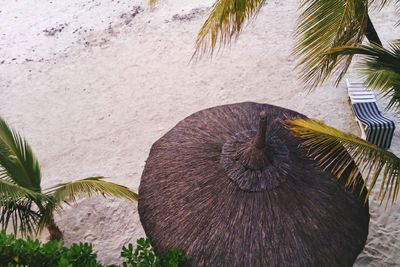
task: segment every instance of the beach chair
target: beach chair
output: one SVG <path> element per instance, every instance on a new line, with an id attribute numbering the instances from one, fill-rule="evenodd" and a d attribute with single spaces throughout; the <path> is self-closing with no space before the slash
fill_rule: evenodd
<path id="1" fill-rule="evenodd" d="M 362 133 L 361 137 L 369 142 L 386 149 L 390 148 L 391 143 L 395 128 L 395 125 L 393 121 L 383 116 L 379 110 L 377 105 L 375 96 L 372 90 L 365 88 L 362 82 L 351 82 L 346 78 L 346 83 L 348 90 L 348 94 L 352 105 L 352 109 Z"/>

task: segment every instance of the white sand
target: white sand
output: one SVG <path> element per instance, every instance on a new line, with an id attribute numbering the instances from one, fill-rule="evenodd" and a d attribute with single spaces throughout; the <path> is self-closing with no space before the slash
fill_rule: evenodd
<path id="1" fill-rule="evenodd" d="M 76 0 L 47 2 L 40 0 L 4 1 L 0 6 L 0 101 L 0 114 L 26 137 L 40 160 L 43 174 L 43 184 L 47 186 L 93 175 L 103 175 L 137 190 L 145 161 L 152 143 L 187 115 L 204 108 L 222 104 L 246 101 L 253 101 L 280 105 L 322 120 L 343 130 L 358 133 L 343 85 L 336 88 L 329 84 L 309 94 L 303 90 L 294 70 L 294 58 L 290 55 L 294 40 L 292 36 L 296 17 L 297 1 L 269 1 L 256 20 L 248 26 L 237 43 L 213 60 L 207 58 L 195 64 L 189 62 L 197 32 L 213 0 L 201 1 L 190 0 L 162 1 L 155 9 L 150 9 L 145 1 L 109 0 Z M 77 206 L 68 207 L 55 219 L 65 232 L 65 239 L 68 244 L 81 241 L 93 242 L 103 263 L 114 263 L 123 245 L 144 235 L 137 213 L 137 203 L 98 198 L 80 200 Z M 357 266 L 400 266 L 400 207 L 397 203 L 390 212 L 376 207 L 376 202 L 372 202 L 369 240 L 364 252 L 360 255 Z M 386 41 L 400 36 L 399 29 L 392 28 L 396 19 L 391 9 L 372 17 L 382 38 Z M 392 150 L 400 154 L 400 136 L 397 130 Z"/>

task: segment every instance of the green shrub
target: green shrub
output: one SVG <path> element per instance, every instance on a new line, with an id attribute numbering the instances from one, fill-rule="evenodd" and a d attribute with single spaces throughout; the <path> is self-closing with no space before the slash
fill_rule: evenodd
<path id="1" fill-rule="evenodd" d="M 125 259 L 122 267 L 178 267 L 182 265 L 186 260 L 184 253 L 179 250 L 175 249 L 168 251 L 159 257 L 156 255 L 150 242 L 148 239 L 141 238 L 137 240 L 137 246 L 134 252 L 133 247 L 130 243 L 126 248 L 125 246 L 122 248 L 121 257 Z"/>
<path id="2" fill-rule="evenodd" d="M 21 239 L 15 239 L 13 235 L 7 235 L 4 231 L 0 231 L 0 266 L 5 266 L 9 267 L 14 266 L 45 267 L 83 267 L 101 267 L 101 264 L 97 262 L 97 255 L 93 252 L 93 248 L 92 244 L 84 243 L 74 244 L 69 248 L 65 247 L 62 241 L 50 241 L 46 243 L 42 243 L 37 240 L 33 240 L 29 238 L 27 240 Z"/>
<path id="3" fill-rule="evenodd" d="M 159 267 L 159 259 L 156 255 L 149 241 L 145 239 L 141 238 L 137 240 L 137 247 L 133 253 L 133 247 L 130 243 L 126 248 L 125 245 L 122 249 L 121 255 L 125 260 L 122 267 Z"/>
<path id="4" fill-rule="evenodd" d="M 13 235 L 7 235 L 4 231 L 0 231 L 0 267 L 22 267 L 26 266 L 33 267 L 103 267 L 97 260 L 97 255 L 93 250 L 93 244 L 85 243 L 73 244 L 70 248 L 65 247 L 63 241 L 50 241 L 46 243 L 42 243 L 38 240 L 26 239 L 15 239 Z M 142 238 L 137 240 L 137 246 L 134 251 L 132 243 L 122 248 L 121 256 L 124 261 L 122 267 L 179 267 L 186 261 L 186 257 L 181 251 L 175 250 L 171 250 L 160 256 L 156 255 L 149 240 Z M 108 267 L 118 267 L 115 264 Z"/>

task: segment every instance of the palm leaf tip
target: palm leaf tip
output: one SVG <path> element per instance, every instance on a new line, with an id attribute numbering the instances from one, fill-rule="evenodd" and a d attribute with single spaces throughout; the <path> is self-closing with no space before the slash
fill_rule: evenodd
<path id="1" fill-rule="evenodd" d="M 266 0 L 217 0 L 212 7 L 208 17 L 199 31 L 196 43 L 196 48 L 193 57 L 208 52 L 212 54 L 218 42 L 224 45 L 230 44 L 231 40 L 239 35 L 243 27 L 244 23 L 256 15 L 260 9 L 266 2 Z"/>
<path id="2" fill-rule="evenodd" d="M 306 149 L 308 156 L 317 160 L 318 164 L 324 169 L 328 169 L 338 178 L 342 178 L 342 175 L 349 166 L 353 166 L 347 179 L 346 185 L 356 186 L 360 181 L 361 177 L 358 170 L 362 170 L 365 177 L 364 184 L 368 191 L 365 202 L 375 186 L 380 183 L 378 194 L 378 198 L 381 204 L 384 201 L 393 203 L 397 199 L 400 183 L 400 159 L 390 152 L 376 146 L 350 133 L 345 133 L 327 125 L 320 121 L 308 119 L 288 119 L 286 122 L 290 131 L 303 140 L 301 146 Z"/>
<path id="3" fill-rule="evenodd" d="M 79 180 L 67 183 L 57 185 L 49 190 L 49 194 L 53 196 L 58 204 L 65 202 L 70 201 L 76 202 L 76 197 L 81 194 L 86 194 L 90 197 L 92 195 L 98 195 L 121 198 L 126 199 L 132 201 L 136 201 L 139 199 L 138 195 L 125 186 L 110 182 L 104 181 L 104 177 L 90 177 L 88 178 Z"/>

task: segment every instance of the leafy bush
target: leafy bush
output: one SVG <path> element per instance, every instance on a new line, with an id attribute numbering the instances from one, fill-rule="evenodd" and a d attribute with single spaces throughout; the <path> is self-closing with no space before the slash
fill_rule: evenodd
<path id="1" fill-rule="evenodd" d="M 132 244 L 129 244 L 126 248 L 125 245 L 122 249 L 121 255 L 125 260 L 122 267 L 178 267 L 182 265 L 186 261 L 186 257 L 182 251 L 174 249 L 168 251 L 159 257 L 156 255 L 150 242 L 148 239 L 141 238 L 137 240 L 137 246 L 134 252 Z"/>
<path id="2" fill-rule="evenodd" d="M 46 243 L 42 243 L 38 240 L 26 239 L 15 239 L 13 235 L 7 235 L 4 231 L 0 231 L 0 267 L 21 267 L 25 266 L 34 267 L 102 267 L 103 265 L 97 261 L 97 255 L 93 250 L 93 244 L 85 243 L 73 244 L 70 248 L 65 247 L 63 241 L 50 241 Z M 124 260 L 122 267 L 179 267 L 186 261 L 186 257 L 181 251 L 175 250 L 171 250 L 160 256 L 156 255 L 149 240 L 141 238 L 137 240 L 137 246 L 134 251 L 132 243 L 122 248 L 121 256 Z M 115 264 L 108 267 L 118 267 Z"/>
<path id="3" fill-rule="evenodd" d="M 161 255 L 160 260 L 160 266 L 163 267 L 178 267 L 183 265 L 187 260 L 187 259 L 183 251 L 181 250 L 175 249 L 174 249 L 167 251 L 165 254 Z"/>
<path id="4" fill-rule="evenodd" d="M 97 262 L 97 255 L 93 252 L 93 248 L 92 244 L 84 243 L 74 244 L 69 248 L 65 247 L 62 241 L 50 241 L 46 243 L 42 243 L 37 240 L 33 240 L 29 238 L 27 240 L 19 239 L 15 239 L 13 235 L 7 235 L 3 230 L 0 234 L 0 266 L 18 266 L 41 267 L 80 267 L 84 266 L 91 267 L 101 267 L 101 264 Z"/>

